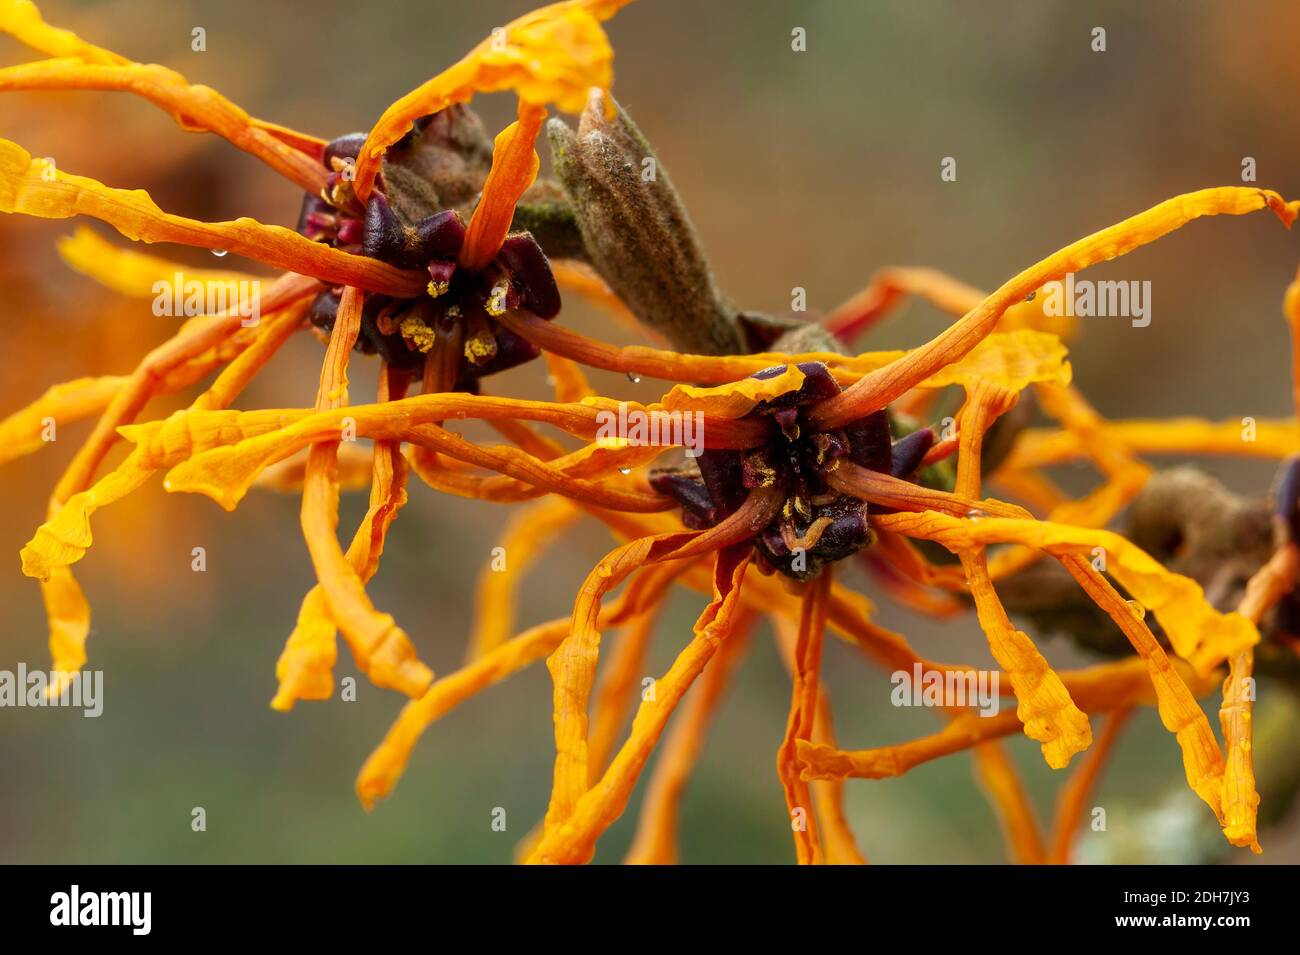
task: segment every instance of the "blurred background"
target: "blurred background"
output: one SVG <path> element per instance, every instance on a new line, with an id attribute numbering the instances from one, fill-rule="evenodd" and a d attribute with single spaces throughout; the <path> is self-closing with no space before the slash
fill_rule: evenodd
<path id="1" fill-rule="evenodd" d="M 787 313 L 793 286 L 806 287 L 811 310 L 831 310 L 885 265 L 931 265 L 988 289 L 1056 248 L 1182 191 L 1240 183 L 1243 157 L 1256 159 L 1259 184 L 1300 196 L 1300 129 L 1294 121 L 1300 7 L 1285 0 L 1239 4 L 1165 0 L 1144 3 L 642 0 L 606 24 L 616 50 L 616 94 L 646 133 L 684 196 L 722 287 L 745 308 Z M 254 491 L 233 515 L 204 498 L 166 495 L 159 481 L 94 518 L 95 546 L 76 570 L 94 610 L 89 666 L 105 671 L 104 715 L 92 720 L 73 710 L 0 709 L 0 862 L 503 862 L 545 809 L 553 750 L 549 678 L 540 664 L 475 698 L 429 730 L 393 796 L 366 815 L 352 793 L 354 775 L 401 707 L 399 698 L 359 680 L 357 702 L 301 703 L 290 715 L 270 711 L 275 662 L 313 576 L 298 528 L 298 498 Z M 163 63 L 221 91 L 257 116 L 327 137 L 367 128 L 388 104 L 531 6 L 528 0 L 264 3 L 45 0 L 46 19 L 139 61 Z M 1086 319 L 1072 348 L 1076 382 L 1111 417 L 1198 415 L 1215 419 L 1290 415 L 1289 345 L 1280 299 L 1300 260 L 1300 244 L 1269 215 L 1204 220 L 1088 276 L 1152 281 L 1152 324 Z M 184 133 L 150 104 L 115 93 L 7 94 L 0 133 L 61 167 L 120 187 L 147 188 L 163 209 L 201 219 L 253 218 L 292 226 L 302 196 L 273 173 L 216 137 Z M 176 327 L 144 301 L 125 301 L 64 267 L 53 248 L 75 224 L 6 217 L 0 224 L 0 292 L 6 333 L 0 416 L 22 407 L 54 383 L 86 375 L 124 373 Z M 789 680 L 766 630 L 758 635 L 719 713 L 683 806 L 683 862 L 791 862 L 788 820 L 773 764 L 789 706 Z M 470 628 L 472 591 L 510 509 L 441 496 L 414 482 L 369 593 L 395 615 L 439 674 L 460 664 Z M 1127 730 L 1092 802 L 1107 809 L 1109 829 L 1080 839 L 1084 861 L 1203 859 L 1254 862 L 1247 851 L 1221 852 L 1212 817 L 1185 791 L 1178 748 L 1150 709 Z M 874 862 L 1006 862 L 1001 834 L 964 754 L 925 765 L 896 781 L 849 781 L 846 804 L 862 849 Z M 38 586 L 20 574 L 17 552 L 43 518 L 49 492 L 90 423 L 61 430 L 57 443 L 0 471 L 0 669 L 49 667 Z M 832 640 L 825 669 L 842 744 L 861 749 L 933 732 L 932 715 L 889 706 L 887 677 Z M 566 614 L 578 583 L 611 542 L 601 529 L 583 525 L 547 556 L 523 592 L 523 625 Z M 306 406 L 314 396 L 321 346 L 301 335 L 242 396 L 239 407 Z M 938 626 L 879 600 L 881 622 L 908 635 L 926 657 L 991 663 L 974 618 Z M 940 330 L 946 318 L 913 304 L 864 343 L 869 347 L 910 347 Z M 660 625 L 651 672 L 661 673 L 687 638 L 701 598 L 681 593 Z M 1008 743 L 1045 822 L 1063 778 L 1045 767 L 1034 743 Z M 1242 494 L 1264 494 L 1273 474 L 1269 463 L 1208 460 L 1204 466 Z M 1300 861 L 1295 812 L 1262 836 L 1265 863 Z M 620 343 L 628 333 L 576 301 L 563 322 Z M 492 381 L 497 393 L 543 395 L 541 363 Z M 601 844 L 598 861 L 618 861 L 631 836 L 639 796 Z M 605 393 L 650 400 L 654 385 L 595 375 Z M 511 118 L 511 96 L 475 100 L 490 130 Z M 1059 667 L 1087 662 L 1059 639 L 1042 647 Z M 156 247 L 179 261 L 216 266 L 208 252 Z M 350 536 L 365 495 L 344 500 L 341 525 Z M 374 360 L 354 372 L 354 395 L 372 391 Z M 0 63 L 37 58 L 0 36 Z M 1284 721 L 1265 684 L 1257 721 Z M 940 182 L 939 162 L 957 158 L 957 182 Z M 192 547 L 207 548 L 207 572 L 191 571 Z M 191 832 L 191 809 L 206 809 L 207 833 Z M 807 52 L 791 52 L 793 28 L 807 30 Z M 492 832 L 490 813 L 506 808 L 508 831 Z M 190 50 L 193 28 L 206 29 L 206 53 Z M 1090 49 L 1095 26 L 1106 28 L 1106 52 Z M 151 418 L 183 405 L 180 397 L 158 402 Z M 337 674 L 356 675 L 344 648 Z"/>

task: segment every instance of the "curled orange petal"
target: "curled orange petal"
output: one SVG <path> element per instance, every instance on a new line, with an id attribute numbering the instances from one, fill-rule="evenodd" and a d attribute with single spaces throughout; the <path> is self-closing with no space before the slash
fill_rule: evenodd
<path id="1" fill-rule="evenodd" d="M 612 83 L 613 52 L 600 24 L 631 0 L 566 0 L 537 9 L 496 30 L 458 62 L 393 103 L 376 122 L 358 156 L 354 188 L 361 201 L 367 201 L 384 152 L 410 129 L 415 119 L 470 100 L 476 94 L 514 89 L 521 102 L 539 107 L 551 102 L 569 113 L 582 112 L 592 86 L 607 91 Z"/>
<path id="2" fill-rule="evenodd" d="M 920 514 L 896 514 L 875 516 L 871 520 L 886 529 L 938 541 L 950 549 L 1001 543 L 1019 543 L 1060 557 L 1086 556 L 1085 564 L 1104 555 L 1106 569 L 1145 609 L 1154 612 L 1176 652 L 1204 675 L 1235 654 L 1259 642 L 1259 635 L 1254 623 L 1239 613 L 1221 613 L 1206 600 L 1203 589 L 1192 579 L 1167 570 L 1160 563 L 1120 535 L 1113 532 L 1046 522 L 985 517 L 975 520 L 961 520 L 931 511 Z"/>
<path id="3" fill-rule="evenodd" d="M 832 865 L 863 865 L 868 863 L 849 824 L 844 802 L 845 786 L 843 780 L 811 780 L 811 789 L 826 863 Z M 778 648 L 788 671 L 794 673 L 800 621 L 773 612 L 770 617 L 778 639 Z M 816 716 L 811 741 L 833 747 L 837 745 L 829 694 L 824 685 L 818 687 Z M 828 611 L 833 612 L 839 585 L 832 582 Z"/>
<path id="4" fill-rule="evenodd" d="M 1254 419 L 1253 424 L 1254 441 L 1243 441 L 1243 422 L 1241 418 L 1212 421 L 1189 417 L 1101 421 L 1097 430 L 1098 437 L 1113 447 L 1121 447 L 1138 454 L 1217 454 L 1280 459 L 1300 452 L 1300 428 L 1295 419 Z M 1077 432 L 1067 429 L 1029 428 L 1021 432 L 1003 467 L 1014 470 L 1043 467 L 1084 457 L 1087 452 L 1084 440 Z"/>
<path id="5" fill-rule="evenodd" d="M 337 655 L 335 622 L 323 587 L 317 585 L 304 597 L 294 630 L 290 635 L 275 668 L 279 686 L 271 704 L 272 708 L 282 711 L 290 710 L 297 699 L 327 699 L 333 691 L 333 666 Z M 377 442 L 370 460 L 372 480 L 369 506 L 345 555 L 361 584 L 368 582 L 377 571 L 387 532 L 399 509 L 406 503 L 406 465 L 397 442 Z M 381 373 L 379 401 L 401 396 L 406 383 L 385 366 Z M 310 470 L 310 451 L 303 482 Z"/>
<path id="6" fill-rule="evenodd" d="M 1270 190 L 1242 187 L 1219 187 L 1174 197 L 1137 215 L 1072 243 L 1012 278 L 937 337 L 888 366 L 870 374 L 842 394 L 822 404 L 812 412 L 810 424 L 824 431 L 845 424 L 882 408 L 935 373 L 959 360 L 992 332 L 1007 309 L 1052 280 L 1095 264 L 1113 259 L 1161 237 L 1204 215 L 1239 215 L 1270 208 L 1288 228 L 1300 212 L 1300 201 L 1287 202 Z"/>
<path id="7" fill-rule="evenodd" d="M 79 59 L 64 58 L 47 60 L 0 69 L 0 90 L 103 90 L 135 93 L 161 107 L 186 131 L 209 131 L 221 136 L 236 147 L 256 157 L 312 195 L 318 195 L 326 184 L 327 172 L 318 160 L 322 140 L 260 122 L 210 87 L 192 85 L 178 72 L 156 64 L 124 63 L 89 63 Z"/>
<path id="8" fill-rule="evenodd" d="M 169 242 L 231 252 L 276 267 L 312 276 L 337 285 L 349 285 L 394 296 L 412 297 L 424 292 L 428 276 L 395 268 L 378 260 L 343 252 L 306 238 L 289 228 L 264 225 L 248 217 L 228 222 L 207 223 L 163 212 L 144 191 L 115 189 L 88 178 L 68 174 L 32 157 L 18 145 L 0 138 L 0 211 L 56 219 L 85 215 L 104 220 L 128 238 L 150 242 Z"/>
<path id="9" fill-rule="evenodd" d="M 118 437 L 117 428 L 135 417 L 153 396 L 175 383 L 172 375 L 199 359 L 199 368 L 220 359 L 220 346 L 236 336 L 242 327 L 239 314 L 191 320 L 175 337 L 151 351 L 112 397 L 88 439 L 79 448 L 54 489 L 48 511 L 49 521 L 56 521 L 67 503 L 90 486 L 96 471 Z M 80 557 L 75 539 L 81 536 L 89 544 L 89 529 L 83 517 L 78 523 L 76 509 L 70 515 L 73 541 L 66 548 L 57 534 L 50 539 L 51 553 L 38 557 L 37 575 L 42 577 L 41 586 L 49 622 L 51 651 L 60 669 L 73 670 L 85 662 L 85 643 L 89 630 L 89 607 L 67 564 Z M 316 286 L 314 282 L 293 275 L 277 282 L 268 296 L 268 309 L 278 309 L 295 302 Z M 132 454 L 116 477 L 110 475 L 104 492 L 119 496 L 132 490 L 140 481 L 139 461 Z M 243 373 L 235 370 L 227 379 L 235 379 Z"/>
<path id="10" fill-rule="evenodd" d="M 519 118 L 496 137 L 491 166 L 478 203 L 471 217 L 459 256 L 460 265 L 471 271 L 478 271 L 487 266 L 498 253 L 512 223 L 516 204 L 535 180 L 541 163 L 533 146 L 547 113 L 545 107 L 520 102 Z"/>
<path id="11" fill-rule="evenodd" d="M 1025 735 L 1039 742 L 1046 762 L 1055 770 L 1065 767 L 1073 755 L 1088 748 L 1093 740 L 1088 717 L 1075 703 L 1060 677 L 1050 666 L 1027 635 L 1013 627 L 989 579 L 987 563 L 982 549 L 972 552 L 958 552 L 967 576 L 981 626 L 987 636 L 991 652 L 1009 678 L 1018 700 L 1017 716 L 1024 725 Z"/>
<path id="12" fill-rule="evenodd" d="M 558 821 L 549 812 L 543 836 L 527 859 L 530 864 L 571 864 L 589 861 L 600 836 L 621 814 L 649 755 L 678 704 L 722 644 L 734 633 L 740 604 L 741 584 L 750 562 L 749 548 L 720 550 L 716 561 L 714 597 L 695 624 L 692 639 L 663 677 L 656 682 L 654 696 L 643 700 L 636 714 L 629 737 L 599 781 L 588 789 L 585 784 L 571 811 Z M 561 712 L 557 707 L 556 720 L 559 731 Z"/>
<path id="13" fill-rule="evenodd" d="M 801 864 L 817 864 L 826 861 L 815 817 L 809 786 L 801 777 L 797 754 L 798 743 L 811 741 L 817 713 L 816 703 L 819 691 L 820 670 L 832 576 L 828 566 L 814 581 L 807 585 L 801 608 L 800 622 L 793 659 L 793 689 L 785 736 L 777 754 L 777 771 L 785 796 L 795 847 L 796 860 Z"/>
<path id="14" fill-rule="evenodd" d="M 1231 658 L 1229 673 L 1223 685 L 1219 717 L 1226 750 L 1223 784 L 1223 821 L 1225 835 L 1233 845 L 1249 847 L 1256 855 L 1262 851 L 1257 838 L 1257 819 L 1260 797 L 1256 785 L 1253 763 L 1253 712 L 1256 695 L 1255 681 L 1253 677 L 1254 653 L 1252 648 L 1246 648 Z M 1237 612 L 1256 622 L 1282 597 L 1294 588 L 1300 567 L 1300 550 L 1295 543 L 1289 543 L 1277 550 L 1269 562 L 1252 576 Z"/>
<path id="15" fill-rule="evenodd" d="M 1032 516 L 1020 506 L 991 499 L 976 500 L 959 494 L 926 487 L 842 460 L 837 468 L 827 474 L 827 482 L 837 490 L 866 501 L 905 511 L 932 511 L 958 517 L 971 515 L 1013 518 L 1027 518 Z"/>
<path id="16" fill-rule="evenodd" d="M 805 380 L 805 373 L 795 364 L 786 364 L 781 373 L 765 378 L 745 377 L 736 382 L 714 387 L 702 387 L 690 385 L 677 385 L 664 396 L 661 405 L 668 412 L 697 411 L 723 418 L 740 418 L 762 401 L 772 399 L 798 389 Z"/>
<path id="17" fill-rule="evenodd" d="M 1222 823 L 1222 790 L 1224 767 L 1222 754 L 1204 713 L 1185 682 L 1172 667 L 1166 654 L 1143 620 L 1092 565 L 1086 558 L 1072 555 L 1057 557 L 1094 601 L 1111 616 L 1146 663 L 1157 695 L 1157 706 L 1163 724 L 1173 734 L 1182 752 L 1185 772 L 1189 786 L 1213 811 Z"/>
<path id="18" fill-rule="evenodd" d="M 432 671 L 417 658 L 413 645 L 391 615 L 377 611 L 367 596 L 361 579 L 340 546 L 337 536 L 338 504 L 336 440 L 316 443 L 309 454 L 301 510 L 301 523 L 311 560 L 332 615 L 347 639 L 359 666 L 377 686 L 395 689 L 412 697 L 422 694 L 433 678 Z M 363 294 L 351 287 L 345 290 L 322 369 L 317 399 L 317 408 L 339 408 L 347 404 L 347 370 L 350 351 L 360 329 Z"/>
<path id="19" fill-rule="evenodd" d="M 90 609 L 83 592 L 69 569 L 65 567 L 57 567 L 51 571 L 49 577 L 41 582 L 41 591 L 49 626 L 49 646 L 53 670 L 58 673 L 71 674 L 81 669 L 87 659 L 85 647 L 90 625 Z M 54 681 L 60 684 L 58 690 L 52 682 L 47 688 L 47 694 L 54 695 L 62 688 L 62 679 Z"/>
<path id="20" fill-rule="evenodd" d="M 780 505 L 777 494 L 768 488 L 753 491 L 736 512 L 709 530 L 677 532 L 636 539 L 610 552 L 596 566 L 584 582 L 575 601 L 570 635 L 547 662 L 554 684 L 554 711 L 556 755 L 552 792 L 544 829 L 548 835 L 566 821 L 589 786 L 588 743 L 588 700 L 594 683 L 601 635 L 597 624 L 602 598 L 641 565 L 702 555 L 752 536 L 758 528 L 767 523 Z"/>
<path id="21" fill-rule="evenodd" d="M 419 738 L 430 725 L 469 697 L 551 653 L 568 636 L 570 620 L 566 617 L 532 627 L 462 668 L 435 681 L 421 697 L 406 704 L 384 739 L 365 762 L 356 781 L 357 796 L 368 810 L 377 800 L 387 796 L 400 778 Z M 620 598 L 601 611 L 600 624 L 614 627 L 658 602 L 681 569 L 679 564 L 669 563 L 648 568 L 635 577 Z"/>

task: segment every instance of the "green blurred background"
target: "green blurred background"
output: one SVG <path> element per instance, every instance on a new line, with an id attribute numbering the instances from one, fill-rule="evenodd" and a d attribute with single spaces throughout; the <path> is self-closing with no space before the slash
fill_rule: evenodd
<path id="1" fill-rule="evenodd" d="M 830 310 L 885 265 L 932 265 L 988 289 L 1054 249 L 1181 191 L 1240 182 L 1242 157 L 1256 158 L 1260 185 L 1300 195 L 1300 128 L 1295 121 L 1300 10 L 1294 3 L 836 2 L 641 0 L 606 25 L 617 50 L 615 92 L 654 143 L 688 205 L 722 286 L 746 308 L 787 312 L 793 286 L 806 287 L 811 308 Z M 540 665 L 475 698 L 429 730 L 394 796 L 366 815 L 352 793 L 353 776 L 400 708 L 400 700 L 359 680 L 358 702 L 302 703 L 288 716 L 270 711 L 275 661 L 313 577 L 299 532 L 297 499 L 256 492 L 229 516 L 206 499 L 166 495 L 158 483 L 95 517 L 95 548 L 76 570 L 94 609 L 89 665 L 105 670 L 105 714 L 92 721 L 71 710 L 0 709 L 0 862 L 503 862 L 546 807 L 552 749 L 549 677 Z M 255 115 L 328 137 L 367 127 L 386 105 L 530 6 L 525 0 L 296 3 L 58 0 L 41 5 L 47 19 L 138 60 L 161 62 L 222 91 Z M 1090 277 L 1152 280 L 1154 321 L 1146 329 L 1107 319 L 1086 320 L 1072 349 L 1077 383 L 1108 416 L 1278 417 L 1290 413 L 1288 338 L 1279 307 L 1300 247 L 1269 215 L 1203 221 Z M 149 191 L 165 210 L 200 218 L 294 222 L 301 195 L 219 138 L 185 134 L 149 104 L 113 93 L 6 94 L 0 132 L 70 171 Z M 175 325 L 65 269 L 53 249 L 71 222 L 0 221 L 0 292 L 6 331 L 0 414 L 15 410 L 58 380 L 126 371 Z M 789 703 L 789 680 L 766 631 L 759 634 L 718 716 L 683 806 L 683 862 L 790 862 L 789 822 L 773 766 Z M 459 665 L 470 626 L 472 587 L 509 512 L 504 506 L 448 499 L 414 483 L 370 594 L 396 616 L 440 674 Z M 1001 834 L 964 755 L 926 765 L 895 781 L 848 783 L 847 806 L 863 850 L 874 862 L 1005 862 Z M 1093 802 L 1107 808 L 1110 830 L 1082 839 L 1081 859 L 1179 861 L 1218 837 L 1208 812 L 1186 805 L 1178 747 L 1148 710 L 1127 731 Z M 18 551 L 42 519 L 47 495 L 88 424 L 61 431 L 56 445 L 0 470 L 0 552 L 12 555 L 0 580 L 0 669 L 48 666 L 39 588 L 19 573 Z M 887 677 L 832 641 L 826 671 L 841 741 L 851 749 L 897 742 L 934 730 L 933 716 L 889 706 Z M 547 557 L 524 589 L 524 624 L 564 615 L 582 577 L 611 541 L 598 527 L 583 526 Z M 302 335 L 242 397 L 240 408 L 310 404 L 321 348 Z M 929 657 L 990 663 L 974 619 L 938 626 L 879 600 L 881 623 L 902 630 Z M 943 316 L 913 304 L 867 342 L 876 348 L 915 345 L 944 326 Z M 660 626 L 651 672 L 662 672 L 687 637 L 701 598 L 681 593 Z M 1061 781 L 1024 739 L 1009 744 L 1045 821 Z M 1269 464 L 1207 461 L 1238 492 L 1262 495 L 1272 475 Z M 1296 813 L 1263 836 L 1266 863 L 1300 861 Z M 618 341 L 632 340 L 581 302 L 566 307 L 565 324 Z M 494 381 L 495 391 L 541 396 L 544 372 L 531 366 Z M 601 843 L 598 861 L 618 861 L 632 833 L 637 801 Z M 653 385 L 596 375 L 605 393 L 650 399 Z M 475 101 L 492 130 L 512 115 L 508 95 Z M 1084 661 L 1056 640 L 1043 648 L 1062 667 Z M 364 495 L 345 499 L 342 528 L 356 526 Z M 354 395 L 373 389 L 373 361 L 354 374 Z M 1263 688 L 1259 723 L 1286 719 Z M 207 253 L 156 248 L 187 263 L 215 264 Z M 4 36 L 3 64 L 35 58 Z M 957 157 L 958 181 L 940 182 L 939 161 Z M 207 573 L 190 571 L 192 547 L 207 548 Z M 807 29 L 807 53 L 791 52 L 792 28 Z M 206 808 L 207 832 L 190 831 L 194 806 Z M 191 52 L 191 29 L 206 29 L 207 52 Z M 1107 29 L 1106 53 L 1090 50 L 1094 26 Z M 507 833 L 489 827 L 496 806 L 507 809 Z M 343 649 L 338 675 L 356 675 Z"/>

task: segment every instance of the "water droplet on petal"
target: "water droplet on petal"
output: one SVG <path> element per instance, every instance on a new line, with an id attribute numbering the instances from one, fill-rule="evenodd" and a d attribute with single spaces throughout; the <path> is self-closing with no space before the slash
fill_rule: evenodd
<path id="1" fill-rule="evenodd" d="M 219 257 L 223 257 L 228 254 L 228 250 L 222 249 L 215 249 L 211 250 L 213 255 Z"/>
<path id="2" fill-rule="evenodd" d="M 634 384 L 639 384 L 642 380 L 640 375 L 634 372 L 628 372 L 627 375 L 628 380 Z"/>
<path id="3" fill-rule="evenodd" d="M 630 467 L 624 466 L 618 469 L 621 474 L 626 475 L 630 474 L 632 470 Z"/>
<path id="4" fill-rule="evenodd" d="M 973 508 L 964 514 L 966 518 L 973 521 L 977 521 L 988 516 L 984 510 L 977 508 Z"/>
<path id="5" fill-rule="evenodd" d="M 1138 618 L 1139 619 L 1144 619 L 1146 611 L 1145 607 L 1138 600 L 1129 600 L 1127 603 L 1129 607 Z"/>

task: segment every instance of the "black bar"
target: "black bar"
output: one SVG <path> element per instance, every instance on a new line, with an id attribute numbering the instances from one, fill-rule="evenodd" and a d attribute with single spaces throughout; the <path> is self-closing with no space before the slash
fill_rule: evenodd
<path id="1" fill-rule="evenodd" d="M 612 919 L 632 935 L 701 939 L 717 932 L 731 939 L 795 930 L 811 941 L 829 932 L 858 937 L 864 944 L 876 933 L 910 932 L 920 940 L 930 930 L 968 938 L 1053 938 L 1132 937 L 1183 940 L 1197 934 L 1218 942 L 1260 930 L 1281 932 L 1293 911 L 1291 872 L 1287 867 L 868 867 L 864 868 L 724 867 L 550 869 L 493 867 L 76 867 L 9 867 L 0 897 L 0 921 L 8 938 L 39 934 L 51 938 L 197 940 L 287 940 L 295 943 L 399 940 L 414 933 L 432 942 L 466 932 L 500 940 L 513 936 L 551 946 L 571 942 L 589 948 L 599 937 L 613 942 L 623 935 L 599 935 Z M 69 919 L 74 884 L 81 922 L 95 912 L 118 915 L 118 925 L 51 924 Z M 103 897 L 102 893 L 148 893 L 148 932 L 144 934 L 144 895 Z"/>

